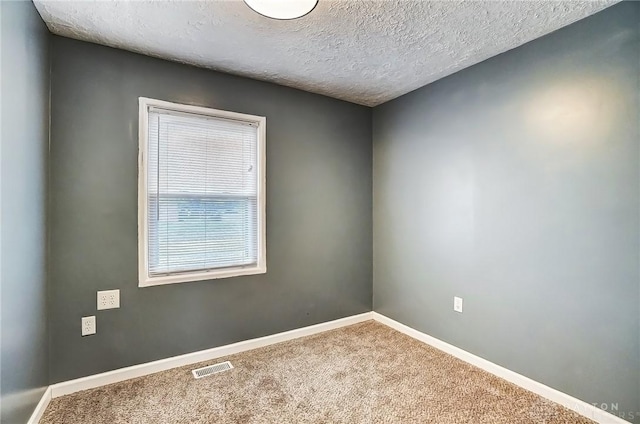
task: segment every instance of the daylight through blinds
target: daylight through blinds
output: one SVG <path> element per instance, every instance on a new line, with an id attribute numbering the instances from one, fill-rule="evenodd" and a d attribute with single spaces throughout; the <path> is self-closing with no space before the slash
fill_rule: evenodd
<path id="1" fill-rule="evenodd" d="M 148 257 L 149 277 L 184 272 L 253 265 L 258 262 L 258 206 L 257 153 L 258 133 L 257 126 L 246 122 L 151 108 L 149 112 L 148 157 L 147 164 Z"/>

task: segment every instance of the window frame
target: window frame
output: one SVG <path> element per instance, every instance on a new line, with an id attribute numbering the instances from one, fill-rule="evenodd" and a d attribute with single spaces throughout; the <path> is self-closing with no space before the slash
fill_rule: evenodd
<path id="1" fill-rule="evenodd" d="M 138 287 L 145 287 L 169 284 L 208 280 L 266 273 L 266 121 L 266 117 L 245 114 L 191 105 L 181 104 L 144 97 L 139 97 L 138 192 Z M 179 112 L 252 123 L 257 125 L 257 201 L 258 209 L 257 213 L 258 257 L 257 263 L 252 265 L 193 271 L 188 271 L 158 276 L 150 276 L 148 271 L 149 267 L 148 216 L 148 193 L 147 166 L 146 161 L 149 149 L 149 110 L 153 107 Z"/>

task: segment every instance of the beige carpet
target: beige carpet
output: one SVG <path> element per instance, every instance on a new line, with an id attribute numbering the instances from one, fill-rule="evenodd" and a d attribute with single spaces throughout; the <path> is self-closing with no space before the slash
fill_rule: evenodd
<path id="1" fill-rule="evenodd" d="M 175 369 L 51 400 L 40 424 L 199 423 L 461 423 L 486 424 L 544 423 L 593 423 L 587 419 L 431 347 L 414 340 L 379 323 L 370 321 L 363 323 L 191 366 Z M 190 369 L 230 359 L 235 369 L 197 380 L 193 379 Z"/>

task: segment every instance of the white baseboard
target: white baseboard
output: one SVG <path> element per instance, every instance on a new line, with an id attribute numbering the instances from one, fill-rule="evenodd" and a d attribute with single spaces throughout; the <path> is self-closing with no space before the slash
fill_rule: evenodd
<path id="1" fill-rule="evenodd" d="M 130 379 L 147 375 L 174 368 L 214 359 L 302 337 L 311 335 L 373 319 L 372 312 L 365 313 L 280 333 L 205 350 L 132 366 L 51 385 L 51 397 L 55 398 L 76 392 L 119 382 Z"/>
<path id="2" fill-rule="evenodd" d="M 38 424 L 44 413 L 48 405 L 52 398 L 52 394 L 51 385 L 45 391 L 28 421 L 27 424 Z"/>
<path id="3" fill-rule="evenodd" d="M 307 336 L 373 319 L 411 337 L 434 347 L 543 397 L 559 404 L 601 424 L 629 424 L 629 422 L 578 399 L 463 350 L 405 325 L 376 312 L 365 313 L 267 336 L 196 352 L 111 371 L 51 385 L 41 399 L 27 424 L 37 424 L 51 399 L 73 393 L 159 372 L 173 368 L 211 360 L 302 337 Z"/>
<path id="4" fill-rule="evenodd" d="M 512 383 L 534 393 L 574 411 L 598 423 L 605 424 L 629 424 L 629 422 L 576 398 L 498 365 L 438 339 L 407 326 L 376 312 L 372 312 L 373 319 L 411 337 L 434 347 Z"/>

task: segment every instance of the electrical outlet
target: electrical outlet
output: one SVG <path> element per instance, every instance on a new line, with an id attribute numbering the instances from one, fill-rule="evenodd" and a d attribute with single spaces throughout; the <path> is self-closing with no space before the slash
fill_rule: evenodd
<path id="1" fill-rule="evenodd" d="M 97 294 L 97 310 L 101 310 L 119 308 L 120 306 L 120 293 L 118 288 L 114 290 L 98 291 Z"/>
<path id="2" fill-rule="evenodd" d="M 463 299 L 459 297 L 454 297 L 454 311 L 461 313 L 463 312 Z"/>
<path id="3" fill-rule="evenodd" d="M 96 334 L 96 317 L 94 316 L 89 316 L 87 317 L 82 317 L 81 321 L 82 323 L 82 336 L 86 336 Z"/>

